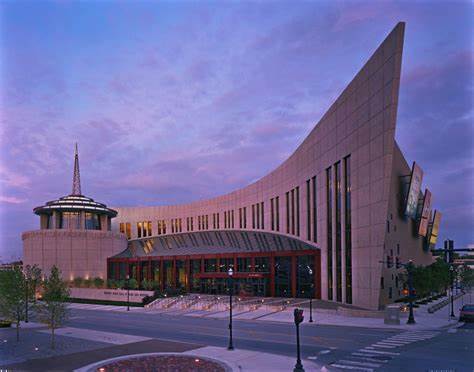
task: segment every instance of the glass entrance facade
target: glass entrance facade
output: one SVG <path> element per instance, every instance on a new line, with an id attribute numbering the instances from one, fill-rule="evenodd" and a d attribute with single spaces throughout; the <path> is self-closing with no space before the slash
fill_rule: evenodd
<path id="1" fill-rule="evenodd" d="M 320 298 L 320 250 L 303 250 L 282 253 L 278 252 L 260 253 L 200 255 L 166 257 L 126 258 L 109 258 L 108 263 L 108 271 L 109 279 L 123 280 L 128 273 L 139 281 L 140 285 L 144 279 L 152 283 L 153 287 L 165 291 L 175 291 L 222 295 L 228 294 L 229 283 L 228 269 L 233 268 L 232 282 L 234 294 L 241 296 L 283 297 Z"/>

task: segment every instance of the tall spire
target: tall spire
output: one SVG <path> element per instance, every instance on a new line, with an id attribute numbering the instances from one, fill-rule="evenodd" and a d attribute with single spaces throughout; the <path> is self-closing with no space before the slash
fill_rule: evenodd
<path id="1" fill-rule="evenodd" d="M 75 144 L 75 155 L 74 166 L 73 181 L 72 194 L 70 195 L 83 195 L 81 194 L 80 175 L 79 166 L 78 147 L 76 142 Z"/>

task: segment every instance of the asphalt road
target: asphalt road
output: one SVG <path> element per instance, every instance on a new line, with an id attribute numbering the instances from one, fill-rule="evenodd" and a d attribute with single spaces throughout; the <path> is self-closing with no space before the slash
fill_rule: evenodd
<path id="1" fill-rule="evenodd" d="M 357 356 L 361 349 L 370 348 L 376 343 L 395 337 L 404 337 L 402 331 L 383 329 L 371 329 L 355 327 L 318 325 L 304 323 L 301 328 L 302 357 L 312 359 L 321 365 L 353 366 L 344 370 L 360 368 L 400 371 L 424 371 L 431 370 L 474 371 L 474 329 L 470 324 L 456 330 L 435 332 L 429 339 L 413 341 L 396 349 L 374 349 L 382 352 L 370 358 L 364 355 Z M 226 347 L 228 342 L 228 320 L 161 314 L 125 313 L 95 310 L 73 309 L 68 325 L 74 327 L 129 334 L 161 339 Z M 295 355 L 295 326 L 291 324 L 253 320 L 234 320 L 234 347 L 292 356 Z"/>

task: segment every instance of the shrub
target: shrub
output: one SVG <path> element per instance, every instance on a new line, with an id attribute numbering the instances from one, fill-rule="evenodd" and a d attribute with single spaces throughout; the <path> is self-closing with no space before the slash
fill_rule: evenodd
<path id="1" fill-rule="evenodd" d="M 0 328 L 7 328 L 11 327 L 12 322 L 7 320 L 0 320 Z"/>
<path id="2" fill-rule="evenodd" d="M 86 288 L 90 288 L 92 286 L 93 282 L 91 279 L 87 279 L 83 281 L 83 286 Z"/>
<path id="3" fill-rule="evenodd" d="M 96 277 L 95 279 L 94 277 L 93 283 L 94 281 L 94 286 L 97 288 L 102 288 L 104 285 L 104 280 L 102 278 L 98 277 Z"/>
<path id="4" fill-rule="evenodd" d="M 118 288 L 117 287 L 117 281 L 116 281 L 112 279 L 108 279 L 107 282 L 107 288 L 114 289 Z"/>
<path id="5" fill-rule="evenodd" d="M 136 279 L 132 278 L 130 280 L 129 278 L 128 284 L 130 289 L 137 289 L 138 287 L 138 283 Z"/>
<path id="6" fill-rule="evenodd" d="M 116 286 L 116 288 L 121 289 L 125 288 L 125 281 L 123 280 L 119 280 L 115 282 Z"/>
<path id="7" fill-rule="evenodd" d="M 153 281 L 149 281 L 145 279 L 145 280 L 142 281 L 141 285 L 143 289 L 148 290 L 152 290 L 154 287 L 154 283 Z"/>
<path id="8" fill-rule="evenodd" d="M 78 288 L 82 286 L 83 282 L 83 278 L 79 277 L 77 277 L 73 279 L 74 288 L 75 287 L 77 287 Z"/>

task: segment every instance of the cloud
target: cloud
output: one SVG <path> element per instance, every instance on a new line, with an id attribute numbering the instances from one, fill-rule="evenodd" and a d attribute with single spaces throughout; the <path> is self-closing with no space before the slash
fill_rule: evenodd
<path id="1" fill-rule="evenodd" d="M 24 199 L 21 199 L 14 196 L 4 196 L 0 195 L 0 203 L 17 204 L 21 204 L 26 202 L 28 200 Z"/>

